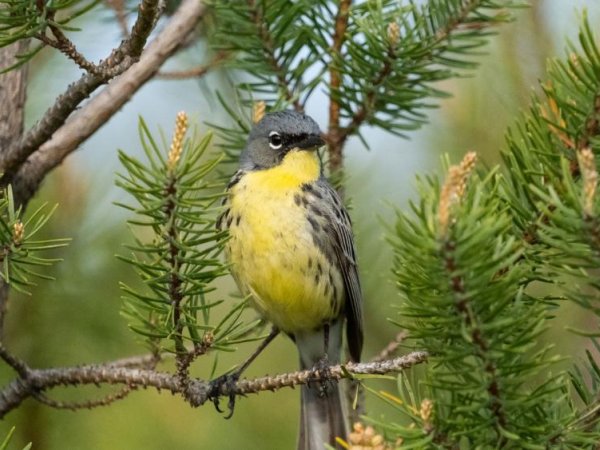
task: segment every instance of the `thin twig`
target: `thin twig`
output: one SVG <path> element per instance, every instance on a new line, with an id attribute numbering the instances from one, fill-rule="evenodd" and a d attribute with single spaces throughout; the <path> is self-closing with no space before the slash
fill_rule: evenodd
<path id="1" fill-rule="evenodd" d="M 99 399 L 82 401 L 83 402 L 67 402 L 55 400 L 48 397 L 41 391 L 35 390 L 31 392 L 31 396 L 37 401 L 48 406 L 58 409 L 67 409 L 71 410 L 86 409 L 91 409 L 96 407 L 105 406 L 124 398 L 135 388 L 127 385 L 115 393 L 108 394 Z M 138 367 L 153 371 L 160 360 L 160 356 L 155 354 L 139 356 L 126 358 L 114 361 L 106 364 L 107 367 Z M 18 358 L 7 350 L 4 345 L 0 341 L 0 358 L 3 360 L 16 371 L 22 380 L 28 380 L 32 373 L 32 369 L 23 361 Z"/>
<path id="2" fill-rule="evenodd" d="M 122 37 L 126 40 L 129 36 L 129 29 L 128 25 L 126 7 L 125 9 L 126 4 L 124 0 L 106 0 L 107 5 L 115 12 L 115 16 L 121 30 Z"/>
<path id="3" fill-rule="evenodd" d="M 74 43 L 55 25 L 49 25 L 49 28 L 54 36 L 54 40 L 45 34 L 41 33 L 35 37 L 47 45 L 52 47 L 58 50 L 78 65 L 82 69 L 89 73 L 97 75 L 101 75 L 100 67 L 97 65 L 87 60 L 77 49 Z"/>
<path id="4" fill-rule="evenodd" d="M 168 390 L 183 397 L 194 407 L 203 405 L 207 401 L 210 388 L 210 382 L 198 379 L 190 379 L 183 385 L 179 376 L 150 370 L 116 367 L 110 364 L 77 367 L 30 370 L 26 379 L 20 378 L 12 381 L 0 391 L 0 418 L 19 406 L 26 398 L 33 396 L 36 392 L 45 391 L 58 386 L 75 386 L 91 384 L 124 384 L 131 387 L 151 387 L 161 390 Z M 287 387 L 292 387 L 316 381 L 337 380 L 363 374 L 383 374 L 401 371 L 426 361 L 428 356 L 426 352 L 419 351 L 386 361 L 363 363 L 352 363 L 332 366 L 322 373 L 309 370 L 251 379 L 240 380 L 233 385 L 225 384 L 221 387 L 220 394 L 224 396 L 234 395 L 244 395 L 268 390 L 272 391 Z"/>
<path id="5" fill-rule="evenodd" d="M 456 245 L 447 239 L 442 248 L 441 257 L 447 273 L 450 278 L 450 288 L 455 298 L 455 307 L 458 313 L 462 318 L 467 328 L 470 328 L 470 335 L 472 343 L 477 349 L 476 353 L 481 362 L 489 380 L 486 389 L 489 396 L 489 401 L 488 405 L 491 412 L 495 418 L 495 426 L 498 437 L 498 445 L 503 446 L 506 442 L 506 437 L 501 433 L 500 429 L 507 429 L 508 420 L 501 400 L 502 394 L 498 378 L 497 369 L 493 361 L 488 358 L 489 346 L 481 326 L 467 299 L 466 294 L 465 281 L 462 276 L 456 275 L 459 271 L 454 254 Z"/>
<path id="6" fill-rule="evenodd" d="M 39 150 L 32 155 L 13 178 L 13 190 L 17 203 L 24 204 L 30 199 L 47 173 L 58 165 L 83 142 L 93 134 L 130 99 L 135 92 L 156 74 L 160 67 L 171 55 L 177 51 L 190 33 L 194 30 L 206 10 L 204 4 L 197 0 L 183 0 L 175 14 L 142 54 L 138 62 L 111 83 L 73 115 L 67 122 L 52 134 L 51 138 L 42 144 Z"/>
<path id="7" fill-rule="evenodd" d="M 80 402 L 61 401 L 52 399 L 41 393 L 36 393 L 32 395 L 35 399 L 37 401 L 45 405 L 55 409 L 61 409 L 74 411 L 84 409 L 93 409 L 99 407 L 107 406 L 126 397 L 135 389 L 126 385 L 114 393 L 108 394 L 98 399 L 82 401 Z"/>
<path id="8" fill-rule="evenodd" d="M 4 186 L 13 181 L 13 176 L 31 154 L 37 150 L 45 142 L 49 140 L 56 131 L 79 105 L 84 100 L 101 85 L 108 82 L 111 78 L 124 72 L 138 59 L 158 17 L 159 11 L 159 0 L 142 0 L 140 4 L 137 19 L 132 28 L 131 36 L 122 42 L 98 67 L 97 73 L 87 74 L 68 87 L 66 91 L 56 99 L 54 105 L 50 107 L 39 121 L 23 136 L 14 142 L 4 151 L 0 155 L 0 167 L 3 174 L 0 183 Z"/>
<path id="9" fill-rule="evenodd" d="M 218 67 L 226 61 L 229 57 L 229 53 L 223 51 L 216 54 L 212 60 L 207 63 L 189 69 L 174 71 L 159 71 L 156 78 L 167 80 L 179 80 L 193 78 L 200 78 L 210 71 Z"/>
<path id="10" fill-rule="evenodd" d="M 116 360 L 106 364 L 108 366 L 117 368 L 121 367 L 128 368 L 154 368 L 161 360 L 161 355 L 153 353 L 129 357 Z"/>
<path id="11" fill-rule="evenodd" d="M 375 357 L 371 359 L 372 362 L 376 362 L 385 360 L 390 359 L 391 356 L 397 351 L 399 347 L 409 334 L 405 329 L 396 335 L 393 340 L 390 341 Z"/>
<path id="12" fill-rule="evenodd" d="M 343 157 L 342 152 L 344 143 L 340 133 L 340 105 L 336 97 L 341 86 L 342 76 L 340 66 L 342 60 L 341 51 L 346 38 L 346 31 L 348 24 L 351 0 L 341 0 L 335 20 L 333 39 L 331 50 L 332 61 L 329 68 L 330 76 L 330 87 L 329 124 L 328 135 L 329 169 L 333 173 L 341 169 L 343 164 Z"/>
<path id="13" fill-rule="evenodd" d="M 0 342 L 0 358 L 3 360 L 18 373 L 21 377 L 26 378 L 28 374 L 29 369 L 25 362 L 21 360 L 11 353 L 6 349 L 2 342 Z"/>
<path id="14" fill-rule="evenodd" d="M 28 68 L 28 64 L 24 64 L 16 69 L 0 74 L 0 113 L 0 149 L 4 150 L 14 142 L 19 140 L 23 134 L 24 114 Z M 25 39 L 4 47 L 0 49 L 0 68 L 13 67 L 18 61 L 18 55 L 26 54 L 29 47 L 29 40 Z M 7 311 L 9 290 L 7 283 L 2 279 L 0 283 L 0 339 L 2 338 L 4 329 L 4 319 Z"/>
<path id="15" fill-rule="evenodd" d="M 330 170 L 334 171 L 342 167 L 342 154 L 345 143 L 350 136 L 356 133 L 359 129 L 371 115 L 379 93 L 377 87 L 381 86 L 394 71 L 393 63 L 396 58 L 392 47 L 388 48 L 388 52 L 379 71 L 369 83 L 370 89 L 364 97 L 362 102 L 353 115 L 348 126 L 340 127 L 339 104 L 335 99 L 335 94 L 341 84 L 340 72 L 336 65 L 336 58 L 340 58 L 339 53 L 340 48 L 336 47 L 336 39 L 342 39 L 338 33 L 338 25 L 344 33 L 346 25 L 343 19 L 342 12 L 345 0 L 342 0 L 336 22 L 336 31 L 334 35 L 333 58 L 330 71 L 332 97 L 330 105 L 330 112 L 329 131 L 326 137 L 329 147 L 330 163 Z M 481 4 L 481 0 L 472 0 L 462 5 L 454 18 L 447 23 L 445 27 L 437 31 L 433 41 L 430 45 L 434 48 L 443 41 L 448 39 L 454 31 L 464 25 L 470 14 Z M 426 52 L 420 55 L 420 59 L 430 59 L 434 56 L 432 52 Z"/>

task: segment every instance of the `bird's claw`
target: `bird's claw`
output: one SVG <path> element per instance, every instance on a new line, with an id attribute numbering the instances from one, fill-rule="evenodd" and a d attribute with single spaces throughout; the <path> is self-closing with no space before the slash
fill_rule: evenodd
<path id="1" fill-rule="evenodd" d="M 233 416 L 235 405 L 236 395 L 234 391 L 236 384 L 239 379 L 239 373 L 234 373 L 232 374 L 225 374 L 211 381 L 209 389 L 208 397 L 213 403 L 216 410 L 220 413 L 225 413 L 225 411 L 220 408 L 220 398 L 223 386 L 225 386 L 229 398 L 227 406 L 228 411 L 224 417 L 225 419 L 229 419 Z"/>
<path id="2" fill-rule="evenodd" d="M 330 380 L 330 367 L 329 360 L 327 354 L 324 354 L 314 365 L 310 370 L 310 375 L 307 383 L 310 388 L 312 382 L 316 382 L 316 387 L 319 391 L 319 395 L 322 397 L 327 396 Z"/>

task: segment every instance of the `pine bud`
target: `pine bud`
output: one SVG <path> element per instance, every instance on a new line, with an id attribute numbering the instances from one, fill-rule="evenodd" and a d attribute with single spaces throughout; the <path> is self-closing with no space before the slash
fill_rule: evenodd
<path id="1" fill-rule="evenodd" d="M 456 165 L 450 166 L 446 179 L 441 191 L 438 209 L 438 220 L 441 234 L 445 235 L 451 219 L 451 209 L 454 204 L 459 202 L 464 195 L 468 178 L 476 162 L 476 152 L 468 152 L 464 157 L 460 165 Z"/>
<path id="2" fill-rule="evenodd" d="M 183 140 L 187 131 L 188 125 L 188 121 L 187 114 L 182 111 L 177 114 L 176 121 L 175 129 L 170 149 L 168 156 L 168 168 L 171 172 L 175 167 L 181 156 L 183 148 Z"/>
<path id="3" fill-rule="evenodd" d="M 13 224 L 13 240 L 14 244 L 18 246 L 19 245 L 23 242 L 24 236 L 24 225 L 22 222 L 18 221 Z"/>
<path id="4" fill-rule="evenodd" d="M 424 399 L 421 403 L 420 408 L 420 416 L 422 420 L 427 424 L 430 420 L 432 414 L 433 408 L 433 403 L 432 401 L 428 399 Z"/>
<path id="5" fill-rule="evenodd" d="M 266 105 L 264 101 L 259 101 L 253 104 L 253 113 L 252 117 L 253 123 L 257 123 L 264 117 L 266 109 Z"/>
<path id="6" fill-rule="evenodd" d="M 583 182 L 583 206 L 584 214 L 589 217 L 593 215 L 593 207 L 595 192 L 598 181 L 598 173 L 596 169 L 596 164 L 594 155 L 590 148 L 586 148 L 577 153 L 578 162 Z"/>
<path id="7" fill-rule="evenodd" d="M 382 435 L 376 433 L 375 429 L 370 425 L 366 427 L 361 422 L 356 422 L 353 426 L 353 430 L 348 437 L 349 443 L 341 444 L 346 448 L 353 450 L 389 450 L 393 447 L 389 446 Z"/>
<path id="8" fill-rule="evenodd" d="M 389 23 L 387 29 L 387 34 L 388 40 L 391 46 L 395 47 L 399 40 L 400 34 L 400 28 L 397 22 L 394 21 Z"/>

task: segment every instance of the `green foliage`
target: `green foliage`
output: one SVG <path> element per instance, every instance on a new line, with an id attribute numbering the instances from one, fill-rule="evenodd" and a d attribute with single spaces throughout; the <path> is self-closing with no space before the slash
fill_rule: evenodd
<path id="1" fill-rule="evenodd" d="M 522 258 L 522 242 L 514 232 L 508 208 L 498 191 L 501 176 L 493 171 L 483 179 L 474 178 L 461 199 L 452 208 L 450 223 L 445 230 L 440 215 L 440 185 L 433 177 L 420 185 L 420 203 L 410 205 L 415 217 L 399 210 L 394 235 L 395 275 L 403 299 L 400 325 L 409 331 L 412 338 L 431 353 L 430 365 L 422 385 L 427 397 L 433 400 L 436 422 L 431 439 L 441 442 L 467 442 L 473 447 L 499 441 L 540 443 L 554 430 L 555 423 L 539 421 L 540 412 L 557 400 L 557 383 L 547 377 L 531 383 L 553 361 L 548 348 L 536 348 L 538 336 L 545 330 L 547 313 L 544 303 L 531 298 L 523 289 L 523 282 L 531 276 L 531 268 Z M 398 435 L 406 439 L 414 438 L 415 430 L 399 428 Z"/>
<path id="2" fill-rule="evenodd" d="M 561 158 L 567 160 L 570 165 L 568 172 L 577 175 L 577 152 L 587 147 L 598 152 L 598 116 L 600 108 L 598 82 L 600 75 L 600 56 L 589 25 L 585 20 L 579 35 L 582 52 L 576 50 L 573 45 L 569 46 L 569 57 L 564 61 L 556 59 L 549 62 L 548 71 L 548 81 L 542 85 L 547 101 L 544 105 L 541 99 L 533 97 L 533 106 L 527 116 L 522 118 L 517 125 L 510 130 L 507 139 L 509 149 L 503 152 L 503 157 L 508 170 L 510 185 L 507 189 L 507 194 L 512 196 L 510 202 L 514 210 L 515 223 L 522 231 L 535 234 L 540 206 L 539 192 L 548 192 L 550 187 L 561 196 L 565 193 L 563 182 L 566 174 Z M 577 176 L 572 181 L 578 181 Z"/>
<path id="3" fill-rule="evenodd" d="M 53 0 L 43 1 L 21 0 L 0 0 L 0 47 L 4 47 L 25 39 L 34 38 L 45 35 L 49 28 L 73 31 L 78 30 L 68 25 L 72 20 L 92 9 L 99 4 L 101 0 Z M 10 67 L 0 68 L 4 72 L 11 70 L 27 62 L 42 49 L 44 45 L 38 45 L 24 53 L 17 56 L 18 62 Z"/>
<path id="4" fill-rule="evenodd" d="M 53 0 L 41 2 L 26 0 L 15 1 L 3 0 L 0 4 L 0 47 L 6 46 L 23 39 L 35 37 L 44 34 L 49 27 L 54 27 L 62 29 L 75 30 L 75 28 L 68 27 L 68 23 L 72 20 L 100 3 L 98 0 Z"/>
<path id="5" fill-rule="evenodd" d="M 486 44 L 486 37 L 493 33 L 489 28 L 512 19 L 506 9 L 518 5 L 514 1 L 482 1 L 442 0 L 430 1 L 421 6 L 384 0 L 357 3 L 352 9 L 347 34 L 348 40 L 341 58 L 335 55 L 329 63 L 339 68 L 343 75 L 340 88 L 329 94 L 340 102 L 343 116 L 349 120 L 348 126 L 355 132 L 357 115 L 365 115 L 365 123 L 395 133 L 400 133 L 418 128 L 428 121 L 424 110 L 435 106 L 434 99 L 448 95 L 433 84 L 458 75 L 457 70 L 472 69 L 477 65 L 473 59 L 481 47 Z M 314 26 L 323 28 L 326 22 L 317 22 Z M 326 51 L 325 41 L 321 51 Z"/>
<path id="6" fill-rule="evenodd" d="M 124 312 L 131 322 L 131 328 L 142 335 L 155 347 L 165 339 L 170 339 L 175 345 L 175 350 L 183 351 L 184 341 L 202 344 L 205 333 L 210 332 L 216 346 L 232 342 L 231 332 L 241 331 L 238 321 L 244 302 L 237 306 L 216 327 L 211 321 L 211 311 L 222 301 L 209 301 L 207 295 L 214 290 L 214 280 L 225 273 L 225 267 L 218 257 L 222 248 L 224 235 L 215 229 L 216 205 L 222 194 L 214 192 L 216 186 L 220 192 L 223 186 L 212 183 L 209 178 L 220 159 L 209 159 L 205 155 L 212 136 L 208 135 L 199 140 L 194 138 L 182 141 L 185 127 L 177 129 L 169 154 L 159 147 L 144 122 L 140 120 L 140 139 L 148 161 L 143 163 L 121 151 L 118 156 L 126 172 L 118 176 L 117 184 L 131 195 L 135 201 L 135 206 L 119 204 L 134 213 L 134 218 L 128 220 L 136 243 L 127 246 L 132 252 L 132 256 L 119 256 L 122 260 L 133 266 L 143 284 L 143 288 L 136 288 L 123 284 L 125 306 Z M 177 142 L 181 151 L 178 157 Z"/>
<path id="7" fill-rule="evenodd" d="M 15 427 L 13 426 L 8 433 L 6 437 L 2 443 L 0 443 L 0 450 L 7 450 L 15 430 Z M 30 443 L 24 447 L 23 450 L 30 450 L 32 446 L 32 444 Z"/>
<path id="8" fill-rule="evenodd" d="M 51 265 L 61 259 L 49 258 L 39 255 L 52 250 L 66 245 L 71 239 L 54 239 L 36 240 L 37 235 L 47 222 L 56 208 L 56 206 L 50 209 L 44 204 L 25 218 L 21 208 L 16 208 L 12 194 L 11 186 L 3 189 L 0 195 L 0 245 L 2 269 L 0 275 L 4 281 L 17 291 L 28 294 L 27 287 L 35 286 L 34 278 L 53 280 L 53 278 L 43 273 L 39 268 Z"/>
<path id="9" fill-rule="evenodd" d="M 417 347 L 427 349 L 431 355 L 424 379 L 417 382 L 403 382 L 396 408 L 413 422 L 378 423 L 385 431 L 413 446 L 480 448 L 589 448 L 600 439 L 600 407 L 597 402 L 600 378 L 596 354 L 586 350 L 586 361 L 573 369 L 570 377 L 552 371 L 552 364 L 562 358 L 551 347 L 542 343 L 542 334 L 552 326 L 560 326 L 552 312 L 556 305 L 542 297 L 533 282 L 542 281 L 596 315 L 600 312 L 597 304 L 600 282 L 596 273 L 600 262 L 598 241 L 597 155 L 600 149 L 600 56 L 588 23 L 584 20 L 580 35 L 581 51 L 571 46 L 568 62 L 552 61 L 544 84 L 545 102 L 535 97 L 530 111 L 508 134 L 504 158 L 507 166 L 506 175 L 495 169 L 466 181 L 470 170 L 467 156 L 461 165 L 452 167 L 443 186 L 435 177 L 419 182 L 420 201 L 411 204 L 411 213 L 398 211 L 392 238 L 395 256 L 394 272 L 402 298 L 399 325 L 408 330 Z M 423 420 L 422 399 L 431 399 L 433 411 L 430 418 Z M 597 335 L 597 331 L 576 330 L 581 334 Z"/>
<path id="10" fill-rule="evenodd" d="M 316 90 L 324 89 L 339 107 L 342 121 L 339 125 L 346 135 L 358 134 L 362 125 L 370 125 L 398 134 L 418 128 L 427 121 L 425 110 L 435 106 L 434 99 L 447 95 L 435 83 L 458 75 L 460 71 L 475 68 L 474 57 L 492 32 L 489 28 L 512 19 L 506 9 L 520 5 L 511 0 L 435 0 L 421 6 L 389 0 L 358 2 L 350 5 L 347 26 L 344 33 L 336 37 L 336 16 L 339 8 L 326 1 L 300 1 L 291 3 L 283 0 L 259 0 L 255 2 L 229 0 L 212 3 L 214 28 L 210 34 L 212 48 L 235 53 L 231 66 L 242 74 L 237 80 L 238 108 L 233 108 L 232 102 L 222 103 L 234 121 L 235 126 L 219 129 L 217 133 L 232 156 L 237 155 L 244 142 L 238 135 L 244 135 L 248 125 L 247 116 L 253 102 L 263 100 L 274 110 L 289 107 L 303 109 Z M 331 86 L 331 71 L 339 74 L 339 86 Z M 339 52 L 334 48 L 339 39 Z"/>
<path id="11" fill-rule="evenodd" d="M 600 280 L 594 270 L 600 264 L 600 223 L 598 217 L 598 197 L 595 193 L 597 180 L 597 156 L 600 150 L 600 55 L 589 25 L 585 20 L 579 35 L 579 39 L 582 51 L 577 51 L 572 44 L 569 48 L 569 58 L 565 61 L 551 60 L 548 70 L 549 80 L 543 85 L 547 103 L 541 107 L 538 99 L 534 99 L 535 106 L 526 120 L 508 136 L 509 150 L 503 154 L 510 171 L 510 185 L 506 190 L 517 226 L 533 245 L 528 249 L 529 259 L 544 258 L 539 264 L 554 277 L 562 276 L 564 293 L 571 299 L 598 315 L 600 310 L 596 305 Z M 582 156 L 589 152 L 589 157 Z"/>

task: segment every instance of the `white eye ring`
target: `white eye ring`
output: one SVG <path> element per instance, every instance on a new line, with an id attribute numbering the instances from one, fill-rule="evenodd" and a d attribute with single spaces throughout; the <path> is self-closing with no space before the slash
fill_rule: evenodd
<path id="1" fill-rule="evenodd" d="M 279 133 L 275 131 L 271 131 L 269 134 L 269 144 L 272 149 L 276 150 L 281 148 L 283 143 L 283 141 L 280 134 Z"/>

